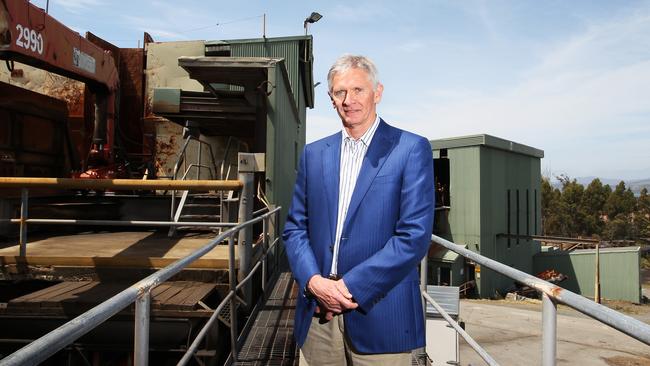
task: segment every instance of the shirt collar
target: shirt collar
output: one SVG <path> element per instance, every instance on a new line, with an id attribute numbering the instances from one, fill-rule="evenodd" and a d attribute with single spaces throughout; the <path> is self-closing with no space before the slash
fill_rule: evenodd
<path id="1" fill-rule="evenodd" d="M 380 121 L 380 118 L 377 114 L 375 120 L 368 130 L 357 140 L 363 142 L 365 146 L 369 146 L 378 126 Z M 342 130 L 342 139 L 344 143 L 347 138 L 351 141 L 355 141 L 355 139 L 350 136 L 344 127 Z"/>

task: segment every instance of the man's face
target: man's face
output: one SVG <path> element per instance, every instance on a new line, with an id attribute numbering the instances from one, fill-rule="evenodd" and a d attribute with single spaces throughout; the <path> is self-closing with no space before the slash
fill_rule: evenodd
<path id="1" fill-rule="evenodd" d="M 374 121 L 376 114 L 376 105 L 381 99 L 383 87 L 379 82 L 375 91 L 373 85 L 366 71 L 362 69 L 352 68 L 345 72 L 336 74 L 332 81 L 330 95 L 333 105 L 336 109 L 342 121 L 345 128 L 353 130 L 360 127 L 370 126 Z"/>

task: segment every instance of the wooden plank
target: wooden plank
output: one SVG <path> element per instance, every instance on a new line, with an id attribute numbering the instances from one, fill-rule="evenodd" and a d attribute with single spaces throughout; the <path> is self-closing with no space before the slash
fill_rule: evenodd
<path id="1" fill-rule="evenodd" d="M 83 267 L 120 267 L 143 268 L 163 268 L 178 260 L 174 258 L 150 258 L 118 256 L 116 257 L 80 257 L 40 256 L 29 256 L 25 257 L 15 256 L 0 256 L 0 265 L 20 265 L 43 266 L 60 266 Z M 228 269 L 228 258 L 220 258 L 218 259 L 199 259 L 190 264 L 186 269 L 203 269 L 224 270 Z M 239 261 L 236 261 L 236 269 L 238 266 Z"/>
<path id="2" fill-rule="evenodd" d="M 190 306 L 194 307 L 200 300 L 202 300 L 211 294 L 215 290 L 216 286 L 213 284 L 203 284 L 197 288 L 195 292 L 191 293 L 183 302 L 182 305 L 186 306 Z"/>
<path id="3" fill-rule="evenodd" d="M 26 296 L 19 298 L 11 300 L 8 304 L 8 306 L 13 305 L 18 305 L 19 303 L 24 307 L 41 307 L 41 302 L 45 301 L 50 298 L 69 292 L 81 287 L 86 286 L 93 281 L 81 281 L 77 282 L 64 282 L 52 287 L 56 287 L 51 291 L 45 292 L 42 290 Z M 25 298 L 24 301 L 20 299 Z"/>
<path id="4" fill-rule="evenodd" d="M 85 284 L 84 286 L 80 286 L 69 290 L 71 291 L 62 292 L 58 294 L 44 298 L 40 300 L 40 307 L 62 307 L 62 301 L 65 301 L 67 299 L 78 299 L 80 295 L 87 291 L 88 291 L 99 285 L 99 282 L 91 281 Z"/>
<path id="5" fill-rule="evenodd" d="M 198 284 L 193 284 L 195 285 L 185 287 L 179 292 L 165 302 L 160 304 L 162 309 L 179 309 L 178 304 L 186 298 L 192 292 L 196 290 Z"/>
<path id="6" fill-rule="evenodd" d="M 191 286 L 192 282 L 178 281 L 173 282 L 169 282 L 170 286 L 168 290 L 160 294 L 152 299 L 152 306 L 161 307 L 171 298 L 178 294 L 180 292 L 187 286 Z"/>
<path id="7" fill-rule="evenodd" d="M 112 283 L 94 282 L 98 285 L 88 288 L 78 289 L 72 293 L 69 293 L 67 298 L 60 299 L 61 305 L 63 307 L 69 307 L 72 303 L 86 310 L 102 302 L 107 300 L 111 297 L 129 287 L 131 283 Z"/>
<path id="8" fill-rule="evenodd" d="M 44 315 L 79 314 L 97 305 L 129 287 L 132 284 L 121 282 L 104 283 L 97 281 L 72 281 L 61 283 L 11 300 L 7 307 L 2 313 L 9 314 L 23 314 Z M 163 283 L 152 289 L 152 311 L 157 314 L 174 314 L 180 317 L 204 316 L 205 309 L 195 309 L 197 302 L 207 296 L 219 286 L 226 286 L 221 284 L 197 282 L 193 281 L 176 281 Z M 135 306 L 131 304 L 121 312 L 132 314 Z M 197 315 L 192 315 L 198 311 Z"/>
<path id="9" fill-rule="evenodd" d="M 152 298 L 156 298 L 155 297 L 160 295 L 160 294 L 170 288 L 168 281 L 157 286 L 152 289 L 151 294 Z"/>
<path id="10" fill-rule="evenodd" d="M 214 290 L 214 284 L 204 283 L 196 283 L 185 289 L 172 298 L 169 299 L 162 307 L 162 309 L 169 310 L 193 310 L 198 302 Z"/>
<path id="11" fill-rule="evenodd" d="M 48 293 L 55 291 L 57 291 L 60 287 L 61 283 L 53 283 L 52 285 L 48 287 L 19 297 L 11 300 L 9 301 L 18 302 L 24 302 L 28 301 L 34 297 L 43 296 Z"/>
<path id="12" fill-rule="evenodd" d="M 157 287 L 158 291 L 152 293 L 152 298 L 151 300 L 152 308 L 159 308 L 160 304 L 162 298 L 166 298 L 172 296 L 177 293 L 178 288 L 171 283 L 173 282 L 167 282 Z"/>

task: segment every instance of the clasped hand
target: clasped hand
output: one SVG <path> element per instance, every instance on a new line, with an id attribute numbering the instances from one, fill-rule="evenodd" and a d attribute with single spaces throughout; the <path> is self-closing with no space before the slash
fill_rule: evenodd
<path id="1" fill-rule="evenodd" d="M 315 311 L 318 313 L 325 313 L 326 320 L 331 320 L 335 314 L 339 314 L 345 311 L 357 308 L 358 304 L 353 299 L 352 295 L 347 288 L 343 279 L 333 280 L 318 275 L 314 275 L 308 282 L 308 289 L 316 298 L 319 304 Z"/>

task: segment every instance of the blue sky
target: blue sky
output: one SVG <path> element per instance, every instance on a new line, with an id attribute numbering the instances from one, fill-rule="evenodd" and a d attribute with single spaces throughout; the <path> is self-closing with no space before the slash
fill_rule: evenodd
<path id="1" fill-rule="evenodd" d="M 206 40 L 261 37 L 262 14 L 266 14 L 268 37 L 304 34 L 303 19 L 313 11 L 319 11 L 324 17 L 308 29 L 314 37 L 315 80 L 324 83 L 316 88 L 316 107 L 308 112 L 307 139 L 312 141 L 340 130 L 340 123 L 326 95 L 326 72 L 335 58 L 344 53 L 366 54 L 376 62 L 386 91 L 378 112 L 390 123 L 434 139 L 472 134 L 487 133 L 545 150 L 542 168 L 544 175 L 595 176 L 623 179 L 650 178 L 650 1 L 452 1 L 421 0 L 383 1 L 192 1 L 50 0 L 50 14 L 82 34 L 88 30 L 122 47 L 136 47 L 145 30 L 157 41 L 201 39 Z M 35 4 L 45 7 L 45 0 L 33 0 Z"/>

